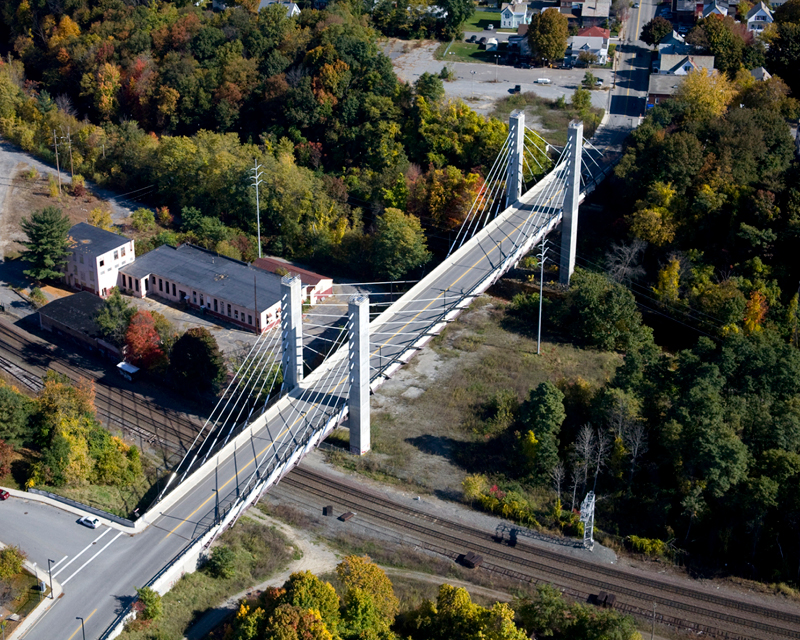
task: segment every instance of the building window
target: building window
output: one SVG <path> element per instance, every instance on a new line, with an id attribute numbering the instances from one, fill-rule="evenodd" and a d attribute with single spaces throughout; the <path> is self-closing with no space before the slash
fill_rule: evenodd
<path id="1" fill-rule="evenodd" d="M 158 279 L 159 287 L 159 291 L 163 291 L 163 282 L 161 278 Z"/>
<path id="2" fill-rule="evenodd" d="M 229 303 L 227 306 L 227 313 L 228 317 L 231 317 L 231 306 Z"/>
<path id="3" fill-rule="evenodd" d="M 135 282 L 135 287 L 136 291 L 139 291 L 140 287 L 139 286 L 139 282 L 138 278 Z"/>
<path id="4" fill-rule="evenodd" d="M 116 249 L 114 252 L 114 259 L 115 261 L 119 259 L 119 253 Z"/>
<path id="5" fill-rule="evenodd" d="M 150 281 L 149 279 L 145 279 L 144 281 L 145 287 L 145 291 L 149 291 L 149 285 Z"/>
<path id="6" fill-rule="evenodd" d="M 174 282 L 172 285 L 172 295 L 175 296 L 176 296 L 176 286 Z"/>
<path id="7" fill-rule="evenodd" d="M 197 304 L 197 295 L 196 291 L 193 291 L 192 293 L 193 299 L 193 303 L 196 304 Z"/>
<path id="8" fill-rule="evenodd" d="M 239 314 L 238 310 L 234 310 L 234 318 L 238 320 L 239 316 Z"/>
<path id="9" fill-rule="evenodd" d="M 73 265 L 73 273 L 77 274 L 77 266 L 75 265 Z"/>
<path id="10" fill-rule="evenodd" d="M 204 306 L 204 297 L 202 293 L 200 296 L 200 306 Z"/>
<path id="11" fill-rule="evenodd" d="M 126 254 L 126 249 L 127 248 L 123 247 L 121 249 L 121 256 L 123 256 L 123 258 Z"/>
<path id="12" fill-rule="evenodd" d="M 79 260 L 80 264 L 84 264 L 84 257 L 82 253 L 79 257 Z"/>
<path id="13" fill-rule="evenodd" d="M 214 309 L 214 311 L 217 312 L 218 310 L 218 300 L 216 299 L 215 298 L 213 303 Z"/>
<path id="14" fill-rule="evenodd" d="M 125 275 L 123 275 L 121 276 L 122 286 L 125 287 L 126 287 L 126 279 Z"/>
<path id="15" fill-rule="evenodd" d="M 248 317 L 248 324 L 251 325 L 252 325 L 252 316 L 248 314 L 247 319 Z"/>
<path id="16" fill-rule="evenodd" d="M 105 266 L 104 265 L 104 260 L 100 260 L 99 265 L 101 267 Z"/>

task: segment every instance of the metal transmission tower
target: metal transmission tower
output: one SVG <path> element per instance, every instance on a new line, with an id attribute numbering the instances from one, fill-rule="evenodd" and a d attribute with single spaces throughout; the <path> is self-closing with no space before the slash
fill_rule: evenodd
<path id="1" fill-rule="evenodd" d="M 580 521 L 584 523 L 584 538 L 583 542 L 584 548 L 592 550 L 594 545 L 593 534 L 595 503 L 595 494 L 591 490 L 586 496 L 581 505 L 580 512 Z"/>
<path id="2" fill-rule="evenodd" d="M 281 280 L 282 295 L 281 300 L 281 319 L 283 339 L 282 366 L 285 390 L 290 391 L 298 386 L 303 378 L 302 310 L 301 281 L 299 277 L 284 276 Z"/>
<path id="3" fill-rule="evenodd" d="M 361 456 L 370 450 L 370 398 L 369 297 L 362 295 L 355 295 L 350 298 L 348 309 L 350 320 L 349 353 L 349 393 L 348 400 L 349 414 L 350 452 Z"/>
<path id="4" fill-rule="evenodd" d="M 259 190 L 259 186 L 262 182 L 261 177 L 264 173 L 260 171 L 262 167 L 254 159 L 254 168 L 252 169 L 253 175 L 251 179 L 253 181 L 252 186 L 254 186 L 256 191 L 257 228 L 258 256 L 260 259 L 262 256 L 261 242 L 260 233 L 260 213 Z"/>
<path id="5" fill-rule="evenodd" d="M 583 140 L 583 122 L 574 121 L 570 123 L 568 132 L 569 164 L 567 176 L 566 191 L 563 206 L 561 252 L 559 271 L 561 284 L 568 286 L 575 267 L 575 258 L 577 238 L 578 210 L 581 187 L 582 154 Z"/>
<path id="6" fill-rule="evenodd" d="M 522 194 L 523 180 L 523 167 L 525 132 L 525 116 L 523 110 L 516 110 L 511 113 L 509 121 L 510 153 L 508 159 L 506 182 L 506 208 L 511 206 L 519 200 Z"/>

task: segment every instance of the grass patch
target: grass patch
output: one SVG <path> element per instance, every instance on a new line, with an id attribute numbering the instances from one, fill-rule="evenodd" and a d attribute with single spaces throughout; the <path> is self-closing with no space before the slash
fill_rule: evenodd
<path id="1" fill-rule="evenodd" d="M 153 459 L 142 453 L 143 474 L 132 484 L 123 486 L 89 485 L 71 487 L 57 487 L 43 486 L 42 489 L 108 512 L 121 517 L 135 519 L 134 510 L 138 508 L 142 514 L 155 498 L 159 489 L 158 466 Z"/>
<path id="2" fill-rule="evenodd" d="M 476 10 L 462 25 L 463 31 L 481 31 L 486 29 L 491 25 L 498 31 L 506 33 L 516 33 L 516 29 L 500 29 L 501 23 L 501 12 Z"/>
<path id="3" fill-rule="evenodd" d="M 451 44 L 447 43 L 440 44 L 435 53 L 435 59 L 447 62 L 466 62 L 471 63 L 478 62 L 494 64 L 496 55 L 502 55 L 503 46 L 499 51 L 488 51 L 479 48 L 478 43 L 470 43 L 458 41 Z M 501 42 L 501 45 L 507 45 Z"/>
<path id="4" fill-rule="evenodd" d="M 220 604 L 224 599 L 264 580 L 286 566 L 296 551 L 290 543 L 277 529 L 244 518 L 220 538 L 220 542 L 231 548 L 235 554 L 235 575 L 230 579 L 214 578 L 202 570 L 186 575 L 163 597 L 164 615 L 161 619 L 150 624 L 133 621 L 119 637 L 122 640 L 148 640 L 152 638 L 183 638 L 186 630 L 206 613 Z"/>
<path id="5" fill-rule="evenodd" d="M 522 109 L 537 123 L 534 127 L 552 144 L 562 146 L 567 143 L 568 127 L 569 123 L 580 114 L 567 103 L 560 105 L 557 100 L 542 98 L 531 91 L 502 98 L 495 103 L 495 109 L 490 115 L 506 122 L 511 112 L 515 110 Z M 605 110 L 592 107 L 589 112 L 598 116 L 598 123 Z M 589 138 L 594 132 L 587 122 L 586 137 Z"/>

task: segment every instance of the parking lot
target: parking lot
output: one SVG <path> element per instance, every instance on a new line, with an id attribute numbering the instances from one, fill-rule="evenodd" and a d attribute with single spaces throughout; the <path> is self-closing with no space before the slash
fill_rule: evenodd
<path id="1" fill-rule="evenodd" d="M 444 66 L 451 68 L 456 76 L 455 80 L 443 83 L 447 97 L 462 99 L 480 113 L 487 114 L 492 111 L 497 100 L 510 95 L 517 83 L 525 93 L 529 91 L 548 99 L 556 99 L 563 96 L 568 100 L 581 83 L 587 69 L 558 69 L 538 68 L 524 69 L 506 65 L 479 63 L 449 62 L 437 60 L 433 56 L 439 43 L 431 43 L 419 46 L 394 58 L 395 71 L 400 78 L 413 84 L 423 72 L 439 74 Z M 592 103 L 595 107 L 608 109 L 610 88 L 613 84 L 613 70 L 592 68 L 591 72 L 603 81 L 603 88 L 592 92 Z M 536 84 L 537 79 L 549 79 L 551 84 Z"/>

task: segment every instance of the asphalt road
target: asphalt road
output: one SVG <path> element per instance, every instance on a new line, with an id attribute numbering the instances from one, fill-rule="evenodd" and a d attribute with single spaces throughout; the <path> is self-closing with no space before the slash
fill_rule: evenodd
<path id="1" fill-rule="evenodd" d="M 32 640 L 72 640 L 81 628 L 76 616 L 84 617 L 87 638 L 98 638 L 135 594 L 134 588 L 148 581 L 195 536 L 201 534 L 236 497 L 239 490 L 275 456 L 294 449 L 303 432 L 311 425 L 317 425 L 343 403 L 348 361 L 344 353 L 313 373 L 305 384 L 276 406 L 275 415 L 229 458 L 217 462 L 216 471 L 197 483 L 176 505 L 160 513 L 152 526 L 136 537 L 103 528 L 91 531 L 78 525 L 76 516 L 17 498 L 1 504 L 0 541 L 21 546 L 38 565 L 46 567 L 48 558 L 59 562 L 54 572 L 65 588 L 65 595 L 26 637 Z M 371 336 L 372 366 L 379 368 L 416 338 L 423 327 L 438 320 L 449 305 L 492 273 L 505 258 L 512 253 L 523 229 L 530 223 L 532 207 L 540 214 L 534 227 L 543 225 L 548 215 L 557 209 L 563 196 L 561 187 L 551 192 L 540 186 L 534 193 L 546 193 L 534 208 L 533 194 L 524 199 L 525 204 L 509 213 L 503 224 L 462 254 L 451 269 L 427 282 L 387 324 Z M 634 59 L 626 65 L 627 77 L 613 89 L 611 125 L 605 134 L 609 140 L 618 141 L 635 123 L 641 95 L 641 71 L 634 50 L 623 61 Z"/>

